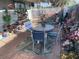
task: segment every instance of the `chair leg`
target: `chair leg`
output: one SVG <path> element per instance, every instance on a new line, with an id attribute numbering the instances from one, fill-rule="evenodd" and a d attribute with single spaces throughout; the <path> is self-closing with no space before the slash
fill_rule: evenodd
<path id="1" fill-rule="evenodd" d="M 33 51 L 35 51 L 34 47 L 35 49 L 35 45 L 33 41 L 33 49 L 32 47 Z"/>

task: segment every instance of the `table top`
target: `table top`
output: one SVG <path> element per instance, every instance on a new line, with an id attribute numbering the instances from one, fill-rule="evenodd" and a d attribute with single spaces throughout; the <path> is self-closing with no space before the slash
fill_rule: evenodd
<path id="1" fill-rule="evenodd" d="M 33 28 L 33 30 L 40 31 L 49 31 L 54 29 L 54 26 L 52 25 L 46 24 L 45 27 L 43 27 L 40 25 L 36 27 Z"/>

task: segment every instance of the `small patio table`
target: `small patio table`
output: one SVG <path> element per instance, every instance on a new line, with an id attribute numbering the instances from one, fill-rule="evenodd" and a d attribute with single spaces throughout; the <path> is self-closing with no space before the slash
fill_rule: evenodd
<path id="1" fill-rule="evenodd" d="M 41 25 L 33 28 L 31 29 L 38 31 L 42 31 L 44 34 L 44 53 L 47 53 L 48 51 L 46 49 L 47 37 L 47 32 L 48 32 L 54 29 L 54 26 L 53 25 L 45 24 L 45 27 L 41 26 Z"/>

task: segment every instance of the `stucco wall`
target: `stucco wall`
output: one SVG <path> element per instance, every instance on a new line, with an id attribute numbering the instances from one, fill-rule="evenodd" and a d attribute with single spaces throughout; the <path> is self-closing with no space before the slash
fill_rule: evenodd
<path id="1" fill-rule="evenodd" d="M 2 9 L 6 7 L 7 8 L 8 8 L 8 4 L 11 3 L 11 0 L 0 0 L 0 9 Z"/>

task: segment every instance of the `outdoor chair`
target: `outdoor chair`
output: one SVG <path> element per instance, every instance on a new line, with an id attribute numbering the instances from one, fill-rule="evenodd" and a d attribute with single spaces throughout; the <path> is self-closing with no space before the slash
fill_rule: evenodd
<path id="1" fill-rule="evenodd" d="M 58 33 L 56 32 L 49 32 L 48 31 L 47 36 L 53 39 L 56 39 Z"/>
<path id="2" fill-rule="evenodd" d="M 43 50 L 44 46 L 44 32 L 40 31 L 38 31 L 32 30 L 32 37 L 33 47 L 33 51 L 36 52 L 35 48 L 36 50 L 36 48 L 40 50 L 41 52 Z"/>

